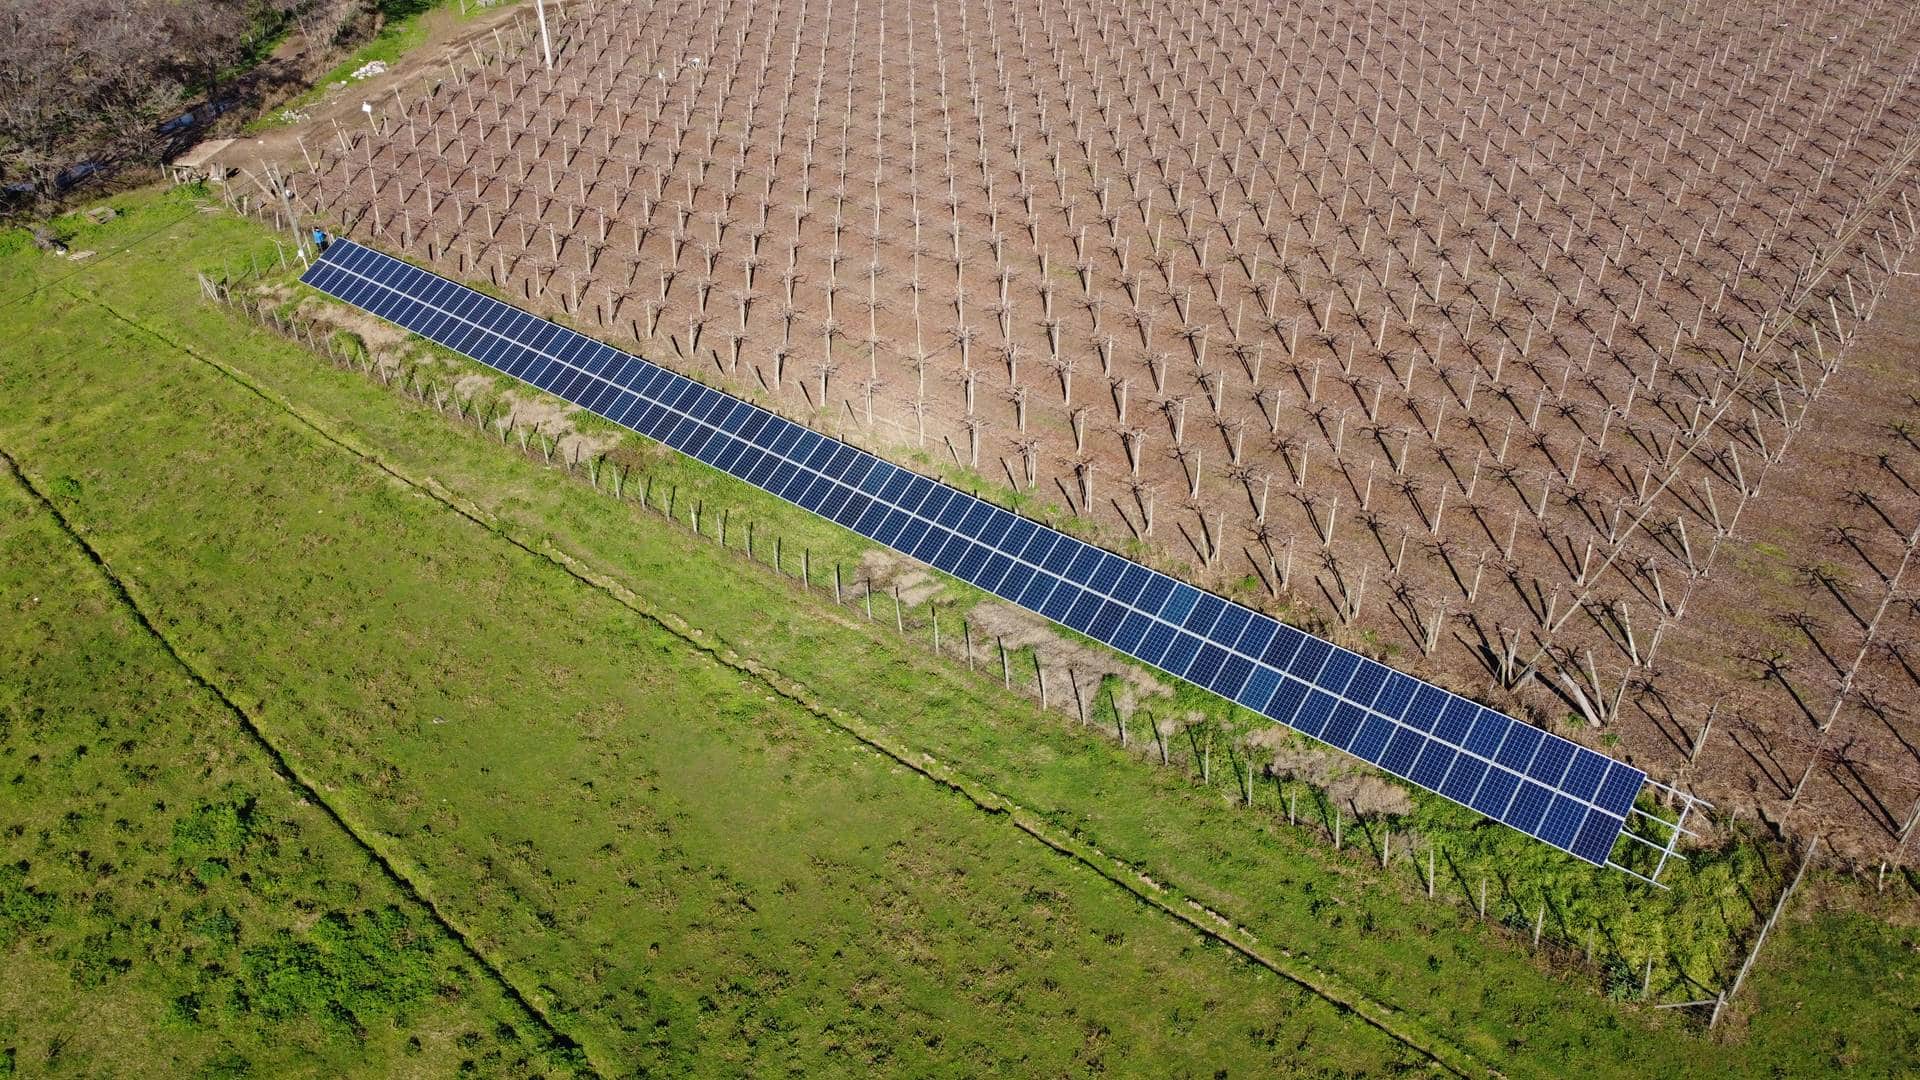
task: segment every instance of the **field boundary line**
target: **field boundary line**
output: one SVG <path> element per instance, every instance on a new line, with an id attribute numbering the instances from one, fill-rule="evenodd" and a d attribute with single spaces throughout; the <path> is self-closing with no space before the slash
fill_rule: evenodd
<path id="1" fill-rule="evenodd" d="M 559 1049 L 578 1051 L 588 1072 L 596 1076 L 612 1075 L 593 1063 L 584 1044 L 558 1027 L 547 1011 L 508 977 L 502 965 L 480 948 L 467 930 L 448 914 L 415 878 L 401 869 L 400 857 L 389 854 L 352 823 L 268 736 L 259 720 L 189 660 L 159 626 L 150 611 L 158 606 L 142 601 L 140 586 L 114 569 L 110 561 L 58 507 L 9 450 L 0 445 L 0 460 L 13 480 L 48 514 L 95 568 L 113 596 L 197 688 L 208 693 L 237 718 L 251 741 L 266 754 L 272 771 L 315 805 L 360 848 L 407 897 L 419 904 L 501 988 L 507 997 L 539 1022 Z"/>
<path id="2" fill-rule="evenodd" d="M 233 366 L 175 343 L 94 297 L 83 297 L 123 322 L 212 367 L 254 395 L 281 410 L 321 438 L 399 482 L 426 495 L 466 520 L 650 621 L 719 664 L 753 678 L 773 692 L 864 745 L 957 794 L 984 812 L 1007 817 L 1011 825 L 1195 932 L 1223 944 L 1245 959 L 1303 988 L 1459 1076 L 1503 1075 L 1462 1047 L 1430 1031 L 1402 1011 L 1345 985 L 1338 977 L 1294 957 L 1282 947 L 1277 956 L 1257 942 L 1251 932 L 1121 858 L 1045 824 L 1040 815 L 936 761 L 873 730 L 856 715 L 818 700 L 805 684 L 739 653 L 674 612 L 657 609 L 611 576 L 598 571 L 544 539 L 537 544 L 524 540 L 476 505 L 466 501 L 431 476 L 416 477 Z"/>

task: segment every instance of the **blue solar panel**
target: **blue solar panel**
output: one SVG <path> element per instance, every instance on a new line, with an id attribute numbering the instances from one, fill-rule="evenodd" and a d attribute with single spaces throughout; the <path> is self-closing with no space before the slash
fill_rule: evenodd
<path id="1" fill-rule="evenodd" d="M 1489 768 L 1488 763 L 1461 752 L 1456 756 L 1437 790 L 1454 801 L 1466 805 L 1471 805 L 1471 801 Z"/>
<path id="2" fill-rule="evenodd" d="M 1605 863 L 1646 776 L 1641 771 L 1382 666 L 1253 611 L 1023 518 L 665 369 L 358 244 L 335 242 L 302 278 L 310 285 L 700 459 L 788 500 L 1208 689 L 1594 863 Z"/>
<path id="3" fill-rule="evenodd" d="M 1429 739 L 1423 745 L 1411 773 L 1405 774 L 1416 783 L 1430 790 L 1441 790 L 1450 768 L 1459 760 L 1459 755 L 1455 750 Z"/>
<path id="4" fill-rule="evenodd" d="M 1312 737 L 1322 738 L 1328 727 L 1328 722 L 1335 704 L 1334 699 L 1320 691 L 1309 688 L 1304 702 L 1294 717 L 1293 726 Z M 1344 742 L 1335 745 L 1344 747 Z"/>

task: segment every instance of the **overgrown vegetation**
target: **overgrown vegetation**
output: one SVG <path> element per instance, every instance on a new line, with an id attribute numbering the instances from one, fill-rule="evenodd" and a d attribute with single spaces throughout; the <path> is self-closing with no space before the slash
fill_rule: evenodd
<path id="1" fill-rule="evenodd" d="M 474 17 L 489 9 L 516 2 L 512 0 L 397 0 L 359 0 L 357 15 L 341 25 L 333 41 L 337 47 L 351 49 L 343 58 L 314 80 L 312 87 L 247 125 L 247 130 L 255 131 L 288 123 L 299 111 L 321 100 L 333 90 L 347 83 L 355 72 L 372 63 L 392 64 L 427 40 L 428 28 L 423 16 L 436 9 L 457 6 L 464 17 Z"/>
<path id="2" fill-rule="evenodd" d="M 68 191 L 93 185 L 123 166 L 154 163 L 245 97 L 231 85 L 264 61 L 289 34 L 297 34 L 318 54 L 364 46 L 320 84 L 322 89 L 371 59 L 392 60 L 425 38 L 420 16 L 445 0 L 0 0 L 0 210 L 43 214 Z"/>

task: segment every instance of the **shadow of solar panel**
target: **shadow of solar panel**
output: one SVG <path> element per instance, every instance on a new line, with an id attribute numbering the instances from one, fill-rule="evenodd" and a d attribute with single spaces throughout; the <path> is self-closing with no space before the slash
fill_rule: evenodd
<path id="1" fill-rule="evenodd" d="M 336 241 L 302 277 L 306 284 L 672 447 L 881 543 L 902 551 L 1259 713 L 1592 863 L 1605 864 L 1645 779 L 1645 773 L 1284 625 L 1265 615 L 1018 516 L 675 373 L 364 246 Z"/>

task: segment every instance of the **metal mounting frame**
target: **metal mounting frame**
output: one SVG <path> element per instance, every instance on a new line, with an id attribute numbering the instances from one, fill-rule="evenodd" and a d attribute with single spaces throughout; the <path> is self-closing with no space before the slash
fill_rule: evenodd
<path id="1" fill-rule="evenodd" d="M 1629 829 L 1623 830 L 1621 836 L 1660 854 L 1651 875 L 1641 873 L 1610 858 L 1605 865 L 1647 884 L 1664 890 L 1670 888 L 1660 880 L 1667 864 L 1673 859 L 1686 860 L 1686 856 L 1677 850 L 1682 836 L 1700 840 L 1700 835 L 1686 827 L 1687 818 L 1697 809 L 1711 809 L 1713 804 L 1692 794 L 1648 777 L 1646 783 L 1663 794 L 1663 802 L 1678 803 L 1680 809 L 1677 817 L 1671 820 L 1636 806 L 1630 810 L 1630 817 L 1637 816 L 1667 829 L 1664 843 L 1640 835 Z"/>

